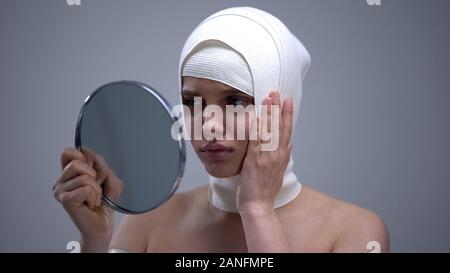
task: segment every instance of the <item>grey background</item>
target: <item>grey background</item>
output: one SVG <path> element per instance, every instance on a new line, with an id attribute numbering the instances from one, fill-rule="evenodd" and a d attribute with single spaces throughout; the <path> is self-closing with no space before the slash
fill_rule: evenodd
<path id="1" fill-rule="evenodd" d="M 86 96 L 97 87 L 107 82 L 123 79 L 142 81 L 155 87 L 173 104 L 177 102 L 177 64 L 182 45 L 189 34 L 198 23 L 212 13 L 230 6 L 249 5 L 268 11 L 278 17 L 302 40 L 312 57 L 312 65 L 304 84 L 304 94 L 294 144 L 295 171 L 303 183 L 334 196 L 374 210 L 382 216 L 390 231 L 392 252 L 450 252 L 450 167 L 449 123 L 450 107 L 449 47 L 450 1 L 393 1 L 383 0 L 381 6 L 368 6 L 365 0 L 243 1 L 82 1 L 82 6 L 67 6 L 65 0 L 39 1 L 0 1 L 0 252 L 66 252 L 66 242 L 79 239 L 77 231 L 52 195 L 51 186 L 60 174 L 59 157 L 63 147 L 72 146 L 77 115 Z M 206 173 L 188 144 L 188 161 L 181 191 L 207 183 Z"/>

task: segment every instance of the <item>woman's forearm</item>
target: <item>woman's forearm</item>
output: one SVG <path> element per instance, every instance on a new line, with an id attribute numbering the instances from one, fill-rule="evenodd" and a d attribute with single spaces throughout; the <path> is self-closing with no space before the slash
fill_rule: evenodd
<path id="1" fill-rule="evenodd" d="M 268 208 L 256 207 L 243 210 L 240 211 L 240 214 L 244 230 L 248 251 L 249 252 L 258 252 L 262 253 L 267 252 L 291 252 L 291 248 L 287 237 L 282 225 L 277 216 L 273 208 Z"/>
<path id="2" fill-rule="evenodd" d="M 111 238 L 110 237 L 102 238 L 90 238 L 90 239 L 83 237 L 82 236 L 80 242 L 81 248 L 81 252 L 84 253 L 94 252 L 99 253 L 104 253 L 108 252 L 108 248 L 110 243 Z"/>

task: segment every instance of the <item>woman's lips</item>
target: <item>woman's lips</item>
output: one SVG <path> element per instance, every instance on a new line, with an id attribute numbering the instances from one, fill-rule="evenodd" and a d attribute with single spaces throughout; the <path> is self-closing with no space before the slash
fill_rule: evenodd
<path id="1" fill-rule="evenodd" d="M 209 144 L 205 145 L 200 148 L 200 152 L 207 161 L 213 162 L 226 160 L 232 153 L 235 150 L 230 147 L 225 146 L 218 143 L 207 143 Z"/>

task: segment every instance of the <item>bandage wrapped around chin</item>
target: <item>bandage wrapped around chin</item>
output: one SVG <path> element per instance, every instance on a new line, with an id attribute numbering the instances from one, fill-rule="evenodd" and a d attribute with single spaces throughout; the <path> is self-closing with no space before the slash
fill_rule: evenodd
<path id="1" fill-rule="evenodd" d="M 287 28 L 282 22 L 275 17 L 263 11 L 248 7 L 236 7 L 220 11 L 206 18 L 189 36 L 182 50 L 179 65 L 179 90 L 181 90 L 182 76 L 188 76 L 208 79 L 224 83 L 254 97 L 255 106 L 260 106 L 270 92 L 275 90 L 280 92 L 282 102 L 287 97 L 292 97 L 294 109 L 293 116 L 293 131 L 294 133 L 302 95 L 302 83 L 304 76 L 310 65 L 310 55 L 302 44 Z M 215 208 L 228 212 L 238 212 L 236 204 L 236 195 L 239 183 L 244 183 L 239 174 L 234 176 L 226 178 L 209 177 L 208 199 Z M 283 182 L 274 202 L 274 208 L 284 206 L 297 197 L 301 190 L 301 185 L 293 171 L 294 162 L 291 157 L 285 172 Z M 257 116 L 262 113 L 257 109 Z"/>

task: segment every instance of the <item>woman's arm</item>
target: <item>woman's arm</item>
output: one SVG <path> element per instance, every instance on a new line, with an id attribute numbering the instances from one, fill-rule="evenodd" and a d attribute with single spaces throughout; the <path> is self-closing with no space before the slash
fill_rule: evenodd
<path id="1" fill-rule="evenodd" d="M 147 245 L 149 237 L 149 233 L 150 225 L 153 222 L 151 218 L 151 211 L 150 213 L 135 215 L 125 215 L 121 221 L 116 231 L 115 231 L 109 247 L 109 249 L 119 249 L 123 251 L 135 253 L 142 253 L 147 251 Z"/>
<path id="2" fill-rule="evenodd" d="M 240 211 L 240 214 L 244 230 L 248 251 L 249 252 L 291 252 L 292 250 L 284 230 L 273 208 L 256 207 L 254 208 L 248 208 Z"/>
<path id="3" fill-rule="evenodd" d="M 292 147 L 290 141 L 292 130 L 292 124 L 293 108 L 292 99 L 285 100 L 281 111 L 271 111 L 272 106 L 281 107 L 280 96 L 278 92 L 271 92 L 268 97 L 264 100 L 263 105 L 267 106 L 269 110 L 266 117 L 263 115 L 261 121 L 256 117 L 251 128 L 251 132 L 255 131 L 260 133 L 260 128 L 266 127 L 270 133 L 278 131 L 280 136 L 275 133 L 273 140 L 279 139 L 278 148 L 272 151 L 261 151 L 261 139 L 249 140 L 248 148 L 246 158 L 244 161 L 241 173 L 243 183 L 239 186 L 237 196 L 237 205 L 241 218 L 246 238 L 247 246 L 249 252 L 290 252 L 291 250 L 287 237 L 279 220 L 275 212 L 274 205 L 275 197 L 281 186 L 285 170 L 290 158 Z M 275 119 L 274 123 L 270 122 Z"/>

